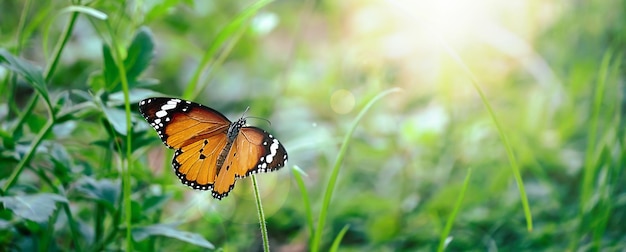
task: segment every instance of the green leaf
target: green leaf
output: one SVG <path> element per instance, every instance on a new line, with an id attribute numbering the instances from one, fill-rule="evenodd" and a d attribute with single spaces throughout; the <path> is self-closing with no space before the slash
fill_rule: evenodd
<path id="1" fill-rule="evenodd" d="M 145 215 L 162 209 L 165 204 L 172 196 L 171 194 L 162 194 L 164 195 L 149 196 L 142 200 L 143 205 L 142 207 Z"/>
<path id="2" fill-rule="evenodd" d="M 14 196 L 0 197 L 0 202 L 4 203 L 4 207 L 10 210 L 17 215 L 25 219 L 37 222 L 46 222 L 48 219 L 56 209 L 56 203 L 59 202 L 67 203 L 68 202 L 66 198 L 56 194 L 42 193 L 32 195 Z"/>
<path id="3" fill-rule="evenodd" d="M 141 73 L 147 69 L 154 55 L 154 44 L 151 32 L 148 28 L 143 28 L 138 31 L 127 50 L 127 55 L 124 61 L 124 66 L 126 70 L 126 75 L 130 85 L 134 86 L 138 85 L 145 86 L 149 86 L 159 82 L 153 80 L 139 81 L 137 79 Z M 99 78 L 103 78 L 105 83 L 105 91 L 112 92 L 120 91 L 119 84 L 120 86 L 119 70 L 118 70 L 110 47 L 106 44 L 102 46 L 103 60 L 103 70 L 102 74 L 96 73 L 93 75 L 90 83 L 97 91 L 99 87 L 101 87 Z"/>
<path id="4" fill-rule="evenodd" d="M 102 75 L 104 76 L 105 86 L 107 91 L 114 90 L 119 83 L 119 72 L 115 64 L 115 62 L 111 53 L 111 49 L 108 45 L 104 44 L 102 49 L 103 57 L 103 71 Z"/>
<path id="5" fill-rule="evenodd" d="M 86 197 L 97 201 L 105 204 L 106 207 L 112 210 L 117 202 L 120 195 L 120 184 L 119 180 L 113 180 L 107 179 L 95 180 L 89 177 L 83 177 L 77 184 L 76 190 Z"/>
<path id="6" fill-rule="evenodd" d="M 145 12 L 144 22 L 149 23 L 154 20 L 161 19 L 168 15 L 171 10 L 179 5 L 181 1 L 179 0 L 163 0 L 161 1 L 152 1 L 146 2 L 146 6 L 147 10 Z"/>
<path id="7" fill-rule="evenodd" d="M 147 89 L 134 88 L 129 91 L 129 102 L 132 104 L 138 104 L 139 102 L 147 97 L 164 96 L 163 94 Z M 109 95 L 107 105 L 112 106 L 124 106 L 124 92 L 117 92 Z"/>
<path id="8" fill-rule="evenodd" d="M 72 172 L 71 168 L 73 163 L 72 158 L 64 145 L 52 141 L 46 143 L 46 148 L 50 154 L 47 158 L 49 158 L 53 165 L 53 169 L 52 170 L 55 177 L 62 182 L 70 182 L 74 176 L 78 176 L 79 174 Z"/>
<path id="9" fill-rule="evenodd" d="M 57 115 L 56 122 L 60 124 L 68 121 L 75 120 L 78 118 L 84 118 L 86 114 L 96 113 L 99 112 L 96 107 L 92 101 L 86 101 L 81 103 L 73 104 L 69 104 L 65 106 L 61 109 Z"/>
<path id="10" fill-rule="evenodd" d="M 73 6 L 69 6 L 65 8 L 61 11 L 61 13 L 66 12 L 76 12 L 85 14 L 101 20 L 105 20 L 109 17 L 106 14 L 96 9 L 85 6 L 79 6 L 75 5 Z"/>
<path id="11" fill-rule="evenodd" d="M 113 127 L 118 133 L 124 136 L 126 135 L 126 113 L 124 110 L 112 107 L 106 106 L 100 99 L 95 99 L 94 102 L 99 106 L 107 120 Z"/>
<path id="12" fill-rule="evenodd" d="M 46 101 L 49 101 L 49 95 L 46 87 L 46 83 L 40 68 L 31 64 L 27 61 L 16 57 L 6 50 L 7 49 L 0 48 L 0 65 L 2 65 L 24 77 L 28 82 L 31 85 L 43 96 Z"/>
<path id="13" fill-rule="evenodd" d="M 133 228 L 132 233 L 133 238 L 137 241 L 144 240 L 150 236 L 154 236 L 159 235 L 177 239 L 191 244 L 210 249 L 215 249 L 214 245 L 212 244 L 203 237 L 196 233 L 192 233 L 176 229 L 175 225 L 167 224 L 158 224 L 156 225 L 147 226 L 143 227 Z"/>
<path id="14" fill-rule="evenodd" d="M 11 222 L 0 219 L 0 230 L 4 230 L 12 227 L 13 226 L 13 222 L 12 224 Z"/>
<path id="15" fill-rule="evenodd" d="M 125 111 L 120 109 L 109 107 L 103 106 L 102 108 L 106 118 L 111 124 L 115 130 L 117 132 L 120 134 L 125 136 L 127 134 L 126 130 L 126 126 Z"/>
<path id="16" fill-rule="evenodd" d="M 87 81 L 87 85 L 89 88 L 95 92 L 93 93 L 103 91 L 107 84 L 104 77 L 103 70 L 97 70 L 89 74 Z"/>
<path id="17" fill-rule="evenodd" d="M 134 83 L 137 78 L 149 65 L 154 55 L 154 43 L 152 37 L 151 31 L 146 27 L 142 27 L 136 35 L 128 49 L 127 57 L 124 61 L 125 69 L 127 70 L 126 75 L 130 83 Z"/>

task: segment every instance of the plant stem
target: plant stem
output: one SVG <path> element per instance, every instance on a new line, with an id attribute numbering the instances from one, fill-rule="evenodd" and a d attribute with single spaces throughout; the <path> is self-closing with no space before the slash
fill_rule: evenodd
<path id="1" fill-rule="evenodd" d="M 44 77 L 47 84 L 50 80 L 57 66 L 60 59 L 60 56 L 70 36 L 74 26 L 79 13 L 74 11 L 71 15 L 70 20 L 68 24 L 60 37 L 59 41 L 56 45 L 53 55 L 52 61 L 48 65 L 44 72 Z"/>
<path id="2" fill-rule="evenodd" d="M 51 129 L 55 122 L 55 116 L 51 104 L 47 103 L 48 106 L 49 118 L 46 124 L 39 133 L 32 143 L 30 148 L 26 155 L 22 158 L 4 186 L 2 192 L 2 193 L 6 193 L 10 188 L 14 184 L 26 165 L 32 157 L 45 136 Z M 44 73 L 44 78 L 46 82 L 49 82 L 52 76 L 60 58 L 60 56 L 68 40 L 77 18 L 78 13 L 73 13 L 69 22 L 60 39 L 59 43 L 57 43 L 51 65 L 49 64 Z M 31 109 L 37 101 L 39 96 L 35 96 L 29 105 Z M 27 117 L 32 109 L 26 111 L 24 118 Z"/>
<path id="3" fill-rule="evenodd" d="M 255 175 L 252 175 L 253 190 L 254 190 L 255 199 L 259 221 L 261 232 L 263 243 L 263 247 L 264 251 L 269 252 L 269 243 L 266 224 L 263 210 L 259 191 L 257 182 L 256 177 Z"/>
<path id="4" fill-rule="evenodd" d="M 325 222 L 327 212 L 337 179 L 341 164 L 343 160 L 352 135 L 358 124 L 365 114 L 373 105 L 377 101 L 383 97 L 391 93 L 400 91 L 400 88 L 392 88 L 381 93 L 376 96 L 366 104 L 366 105 L 359 113 L 353 122 L 350 128 L 344 137 L 343 141 L 336 159 L 327 185 L 325 191 L 323 201 L 317 226 L 313 238 L 311 246 L 311 251 L 317 252 L 319 249 L 321 239 L 321 235 Z"/>
<path id="5" fill-rule="evenodd" d="M 35 153 L 37 148 L 42 141 L 44 137 L 51 129 L 54 124 L 52 120 L 48 120 L 45 125 L 36 137 L 34 141 L 33 141 L 29 150 L 23 158 L 22 157 L 16 168 L 10 176 L 7 182 L 2 189 L 4 194 L 8 193 L 7 192 L 17 180 L 17 179 L 27 164 Z"/>

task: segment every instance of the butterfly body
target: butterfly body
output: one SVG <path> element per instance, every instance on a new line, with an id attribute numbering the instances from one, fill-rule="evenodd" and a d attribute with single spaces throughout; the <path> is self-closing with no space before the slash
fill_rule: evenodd
<path id="1" fill-rule="evenodd" d="M 287 161 L 287 153 L 282 144 L 270 134 L 259 128 L 247 125 L 244 117 L 232 122 L 219 112 L 197 103 L 174 98 L 157 97 L 143 100 L 139 104 L 139 109 L 143 116 L 157 132 L 162 141 L 169 148 L 176 150 L 171 164 L 182 183 L 199 190 L 212 190 L 213 197 L 220 199 L 227 196 L 234 186 L 236 179 L 245 177 L 253 173 L 274 171 L 284 167 Z"/>

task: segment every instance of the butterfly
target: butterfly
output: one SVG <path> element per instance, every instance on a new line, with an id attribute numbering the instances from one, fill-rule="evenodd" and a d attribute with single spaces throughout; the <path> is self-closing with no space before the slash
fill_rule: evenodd
<path id="1" fill-rule="evenodd" d="M 212 190 L 212 196 L 220 200 L 225 197 L 234 187 L 236 179 L 245 177 L 253 173 L 276 171 L 285 166 L 288 158 L 285 148 L 274 136 L 259 128 L 251 126 L 246 126 L 246 118 L 242 117 L 233 123 L 220 112 L 200 104 L 176 98 L 155 97 L 146 99 L 139 102 L 139 110 L 148 123 L 154 128 L 165 145 L 169 148 L 175 150 L 172 162 L 173 169 L 182 183 L 198 190 Z"/>

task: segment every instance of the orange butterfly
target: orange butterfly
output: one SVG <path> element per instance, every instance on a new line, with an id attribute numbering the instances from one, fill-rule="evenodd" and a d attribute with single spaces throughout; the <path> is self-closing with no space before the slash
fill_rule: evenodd
<path id="1" fill-rule="evenodd" d="M 253 173 L 274 171 L 284 167 L 287 161 L 287 152 L 281 143 L 270 134 L 259 128 L 245 125 L 247 120 L 243 117 L 233 123 L 219 112 L 203 105 L 189 101 L 173 98 L 156 97 L 142 100 L 139 104 L 139 109 L 143 116 L 157 132 L 164 144 L 169 148 L 176 150 L 172 161 L 172 166 L 182 183 L 199 190 L 212 190 L 212 196 L 217 199 L 223 199 L 234 187 L 236 179 L 245 177 Z"/>

